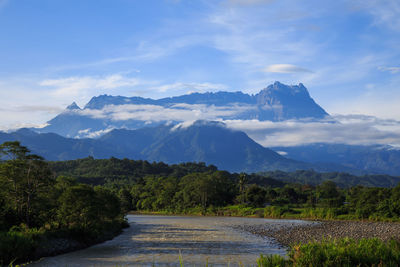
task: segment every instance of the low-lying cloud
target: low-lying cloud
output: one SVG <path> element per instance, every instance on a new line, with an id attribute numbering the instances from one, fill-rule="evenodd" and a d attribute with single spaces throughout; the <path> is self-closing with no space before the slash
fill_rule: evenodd
<path id="1" fill-rule="evenodd" d="M 179 122 L 186 127 L 196 120 L 210 120 L 222 122 L 230 129 L 244 131 L 253 139 L 265 147 L 286 146 L 292 146 L 316 143 L 331 143 L 357 145 L 369 145 L 376 144 L 400 146 L 400 121 L 376 118 L 372 116 L 358 115 L 335 115 L 325 120 L 290 120 L 278 122 L 253 120 L 230 119 L 246 112 L 254 110 L 254 106 L 248 105 L 244 106 L 234 104 L 226 106 L 219 106 L 200 104 L 176 104 L 168 106 L 152 105 L 139 105 L 128 104 L 124 105 L 109 105 L 100 110 L 90 109 L 68 111 L 95 118 L 108 120 L 112 122 L 134 120 L 143 121 L 147 123 L 174 122 Z M 101 131 L 94 134 L 88 131 L 87 136 L 95 137 L 101 135 Z M 110 130 L 105 128 L 104 133 Z"/>
<path id="2" fill-rule="evenodd" d="M 308 121 L 294 120 L 278 122 L 251 120 L 227 120 L 223 122 L 230 128 L 243 131 L 256 141 L 266 147 L 283 146 L 292 146 L 316 143 L 346 144 L 353 145 L 369 145 L 376 144 L 400 146 L 400 122 L 392 120 L 382 120 L 375 117 L 353 115 L 347 116 L 343 115 L 333 116 L 333 119 L 337 122 L 330 121 Z"/>
<path id="3" fill-rule="evenodd" d="M 200 104 L 189 104 L 179 103 L 181 104 L 176 104 L 166 107 L 158 105 L 137 105 L 133 104 L 117 105 L 106 105 L 102 110 L 94 109 L 90 109 L 67 111 L 77 113 L 94 118 L 101 119 L 108 119 L 114 121 L 120 121 L 133 120 L 158 122 L 165 121 L 182 121 L 205 120 L 217 120 L 223 117 L 233 116 L 254 109 L 255 107 L 248 105 L 238 105 L 234 104 L 226 106 L 220 106 Z"/>

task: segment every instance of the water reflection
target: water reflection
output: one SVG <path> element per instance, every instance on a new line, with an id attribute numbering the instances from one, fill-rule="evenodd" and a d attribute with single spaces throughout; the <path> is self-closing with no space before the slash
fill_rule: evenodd
<path id="1" fill-rule="evenodd" d="M 285 254 L 286 250 L 270 239 L 260 237 L 241 231 L 233 226 L 249 224 L 248 225 L 270 224 L 277 228 L 286 225 L 301 224 L 306 223 L 301 221 L 273 220 L 245 218 L 219 217 L 194 217 L 129 215 L 128 220 L 131 226 L 120 235 L 114 239 L 87 249 L 44 259 L 31 266 L 153 266 L 179 266 L 179 254 L 183 259 L 185 266 L 204 266 L 208 262 L 209 266 L 237 266 L 242 264 L 246 266 L 254 266 L 260 254 Z"/>

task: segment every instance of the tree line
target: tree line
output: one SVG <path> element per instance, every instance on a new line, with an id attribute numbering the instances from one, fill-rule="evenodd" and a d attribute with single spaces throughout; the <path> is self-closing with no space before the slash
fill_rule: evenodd
<path id="1" fill-rule="evenodd" d="M 215 166 L 202 163 L 185 163 L 169 165 L 161 162 L 155 162 L 151 163 L 146 161 L 114 158 L 106 159 L 95 159 L 90 158 L 58 162 L 50 162 L 50 166 L 55 174 L 74 177 L 82 182 L 96 184 L 100 183 L 119 196 L 123 211 L 135 210 L 140 211 L 161 211 L 175 213 L 190 213 L 192 209 L 202 213 L 211 207 L 224 207 L 232 205 L 255 208 L 276 207 L 279 214 L 288 213 L 295 216 L 299 209 L 320 210 L 324 217 L 328 212 L 331 217 L 341 216 L 354 219 L 381 218 L 395 219 L 400 218 L 400 211 L 398 207 L 400 203 L 400 187 L 376 187 L 359 185 L 351 186 L 358 181 L 366 181 L 366 184 L 371 184 L 374 178 L 388 178 L 389 176 L 376 175 L 356 176 L 343 173 L 317 173 L 311 170 L 289 173 L 278 171 L 259 174 L 233 173 L 218 170 Z M 390 177 L 389 183 L 395 185 L 395 177 Z M 343 182 L 349 177 L 349 185 Z"/>

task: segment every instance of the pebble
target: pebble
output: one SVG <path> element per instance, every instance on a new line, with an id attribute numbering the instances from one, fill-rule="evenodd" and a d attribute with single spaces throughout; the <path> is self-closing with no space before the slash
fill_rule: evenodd
<path id="1" fill-rule="evenodd" d="M 287 225 L 283 227 L 275 227 L 269 224 L 259 225 L 244 225 L 234 227 L 254 234 L 273 238 L 279 243 L 285 246 L 301 243 L 306 243 L 310 241 L 319 241 L 329 239 L 338 239 L 346 237 L 352 238 L 358 240 L 364 238 L 370 238 L 375 237 L 385 241 L 392 239 L 400 240 L 400 223 L 390 222 L 349 221 L 320 221 L 305 225 L 300 225 L 296 226 L 292 225 Z"/>

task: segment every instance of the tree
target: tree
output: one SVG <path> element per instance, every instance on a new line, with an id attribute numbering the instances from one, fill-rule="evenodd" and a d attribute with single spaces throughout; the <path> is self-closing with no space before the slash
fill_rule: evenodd
<path id="1" fill-rule="evenodd" d="M 133 210 L 132 201 L 132 196 L 130 192 L 125 188 L 121 188 L 123 189 L 120 189 L 118 194 L 120 202 L 121 202 L 121 207 L 124 212 L 127 212 Z"/>
<path id="2" fill-rule="evenodd" d="M 92 228 L 96 225 L 98 218 L 98 210 L 95 191 L 88 185 L 80 184 L 75 186 L 70 187 L 64 192 L 62 194 L 59 199 L 58 219 L 61 224 L 65 227 L 69 228 L 82 229 L 88 229 Z"/>
<path id="3" fill-rule="evenodd" d="M 101 186 L 96 186 L 94 189 L 95 193 L 97 213 L 97 219 L 103 222 L 110 222 L 112 221 L 121 214 L 121 202 L 119 198 L 108 189 L 105 188 Z"/>
<path id="4" fill-rule="evenodd" d="M 0 145 L 0 156 L 2 161 L 0 167 L 0 185 L 2 190 L 2 194 L 7 206 L 12 209 L 19 221 L 26 223 L 28 227 L 36 223 L 31 219 L 40 213 L 40 206 L 36 203 L 47 194 L 47 189 L 53 181 L 51 172 L 47 164 L 42 157 L 30 153 L 29 149 L 20 145 L 20 142 L 16 141 L 14 142 L 6 142 Z"/>
<path id="5" fill-rule="evenodd" d="M 265 203 L 266 191 L 265 189 L 257 185 L 253 184 L 254 185 L 249 186 L 246 191 L 246 198 L 248 202 L 249 205 L 255 207 L 262 207 L 264 204 Z"/>
<path id="6" fill-rule="evenodd" d="M 320 204 L 329 208 L 338 207 L 342 205 L 344 198 L 333 181 L 326 181 L 321 184 L 322 185 L 317 186 L 317 198 Z"/>
<path id="7" fill-rule="evenodd" d="M 239 195 L 238 199 L 241 204 L 244 204 L 246 201 L 246 196 L 245 191 L 248 180 L 247 174 L 242 172 L 239 176 L 239 183 L 238 181 L 239 189 Z"/>

